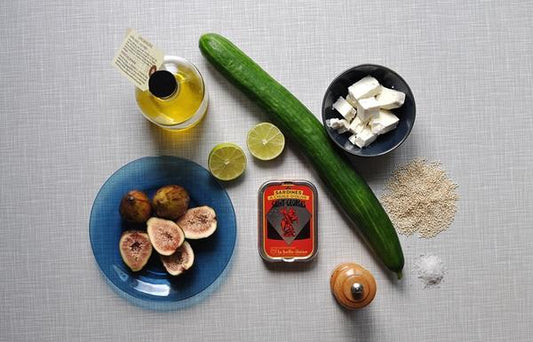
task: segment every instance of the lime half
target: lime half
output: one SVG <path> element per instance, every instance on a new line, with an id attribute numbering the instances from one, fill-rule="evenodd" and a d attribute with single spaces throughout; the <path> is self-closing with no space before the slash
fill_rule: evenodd
<path id="1" fill-rule="evenodd" d="M 246 167 L 246 157 L 244 151 L 239 146 L 232 143 L 222 143 L 215 146 L 211 151 L 208 158 L 208 168 L 213 176 L 220 180 L 227 181 L 235 179 L 243 173 Z"/>
<path id="2" fill-rule="evenodd" d="M 283 151 L 285 144 L 285 138 L 281 131 L 274 125 L 268 122 L 264 122 L 258 124 L 249 130 L 247 137 L 247 145 L 250 152 L 255 158 L 262 160 L 271 160 L 279 156 Z"/>

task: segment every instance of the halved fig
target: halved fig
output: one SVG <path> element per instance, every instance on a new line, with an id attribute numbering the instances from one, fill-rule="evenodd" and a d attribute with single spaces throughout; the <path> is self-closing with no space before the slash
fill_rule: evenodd
<path id="1" fill-rule="evenodd" d="M 176 222 L 184 232 L 187 239 L 200 239 L 209 237 L 216 231 L 217 225 L 217 218 L 214 209 L 208 206 L 201 206 L 199 207 L 191 208 Z"/>
<path id="2" fill-rule="evenodd" d="M 183 187 L 176 185 L 167 185 L 157 190 L 152 200 L 155 214 L 159 217 L 172 220 L 176 220 L 186 212 L 189 205 L 190 199 L 188 192 Z"/>
<path id="3" fill-rule="evenodd" d="M 137 190 L 132 190 L 127 193 L 122 197 L 119 209 L 120 214 L 124 220 L 133 223 L 140 224 L 146 222 L 151 216 L 152 208 L 150 200 L 144 192 Z"/>
<path id="4" fill-rule="evenodd" d="M 186 240 L 176 251 L 175 253 L 169 256 L 161 256 L 161 260 L 164 266 L 168 273 L 174 276 L 181 274 L 190 268 L 191 268 L 194 262 L 194 254 L 192 249 L 189 243 Z"/>
<path id="5" fill-rule="evenodd" d="M 119 242 L 119 248 L 121 256 L 125 264 L 134 272 L 139 271 L 147 264 L 152 252 L 152 245 L 148 235 L 141 231 L 132 230 L 130 231 L 125 231 L 122 235 Z"/>
<path id="6" fill-rule="evenodd" d="M 172 221 L 154 217 L 152 217 L 147 222 L 147 233 L 154 248 L 159 254 L 168 256 L 173 254 L 182 244 L 185 238 L 184 234 L 180 227 L 176 223 Z"/>

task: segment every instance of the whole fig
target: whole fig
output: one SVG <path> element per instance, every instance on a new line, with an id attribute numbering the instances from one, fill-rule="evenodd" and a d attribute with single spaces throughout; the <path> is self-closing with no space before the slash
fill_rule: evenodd
<path id="1" fill-rule="evenodd" d="M 183 187 L 176 185 L 167 185 L 157 190 L 157 191 L 153 198 L 152 202 L 155 214 L 159 217 L 171 220 L 175 220 L 182 216 L 187 210 L 189 205 L 190 199 L 188 192 Z"/>
<path id="2" fill-rule="evenodd" d="M 123 219 L 131 223 L 141 224 L 147 221 L 151 216 L 152 211 L 152 207 L 149 199 L 145 193 L 141 191 L 136 190 L 132 190 L 125 194 L 122 199 L 120 204 L 119 211 Z"/>

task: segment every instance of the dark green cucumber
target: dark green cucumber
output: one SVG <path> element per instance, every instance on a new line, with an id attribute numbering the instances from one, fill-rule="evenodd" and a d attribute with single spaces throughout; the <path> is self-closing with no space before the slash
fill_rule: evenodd
<path id="1" fill-rule="evenodd" d="M 395 230 L 389 218 L 371 189 L 333 145 L 319 120 L 294 96 L 237 47 L 221 35 L 210 33 L 202 36 L 199 41 L 199 46 L 202 53 L 216 68 L 220 72 L 249 97 L 269 113 L 273 121 L 292 142 L 298 146 L 312 164 L 322 180 L 330 190 L 331 194 L 359 230 L 363 238 L 382 262 L 400 278 L 404 263 L 403 253 Z"/>

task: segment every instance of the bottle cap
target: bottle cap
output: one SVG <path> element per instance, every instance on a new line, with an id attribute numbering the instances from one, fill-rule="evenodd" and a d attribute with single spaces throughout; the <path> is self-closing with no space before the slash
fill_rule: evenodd
<path id="1" fill-rule="evenodd" d="M 173 74 L 166 70 L 158 70 L 151 75 L 149 79 L 149 89 L 150 93 L 159 98 L 166 98 L 174 94 L 177 88 L 177 82 Z"/>

